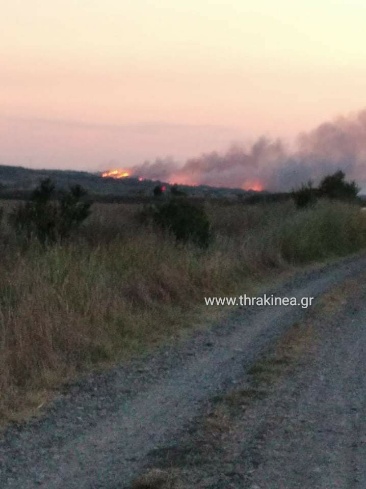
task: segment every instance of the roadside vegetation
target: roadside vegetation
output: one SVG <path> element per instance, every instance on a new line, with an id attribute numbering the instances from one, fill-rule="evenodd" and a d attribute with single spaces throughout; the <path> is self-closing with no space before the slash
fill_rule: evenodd
<path id="1" fill-rule="evenodd" d="M 338 200 L 348 202 L 357 202 L 357 195 L 360 190 L 355 181 L 347 182 L 345 179 L 345 173 L 339 169 L 333 174 L 325 176 L 321 181 L 318 187 L 314 187 L 312 181 L 310 181 L 303 185 L 298 189 L 292 192 L 292 196 L 298 208 L 302 208 L 314 204 L 317 200 L 322 199 Z"/>
<path id="2" fill-rule="evenodd" d="M 366 219 L 358 206 L 348 202 L 321 200 L 299 209 L 293 201 L 268 204 L 246 205 L 241 204 L 229 205 L 210 203 L 198 207 L 181 195 L 171 195 L 171 201 L 156 204 L 152 211 L 135 204 L 89 204 L 81 188 L 46 200 L 50 214 L 31 211 L 35 196 L 26 205 L 8 201 L 3 206 L 0 240 L 1 255 L 0 270 L 0 419 L 15 419 L 24 411 L 35 409 L 42 404 L 52 390 L 84 369 L 112 362 L 132 353 L 141 351 L 165 338 L 170 337 L 198 320 L 203 310 L 204 297 L 242 293 L 264 280 L 294 267 L 359 251 L 366 246 Z M 53 218 L 51 238 L 44 238 L 44 232 L 38 233 L 38 217 L 42 231 L 44 222 L 40 217 L 46 215 Z"/>

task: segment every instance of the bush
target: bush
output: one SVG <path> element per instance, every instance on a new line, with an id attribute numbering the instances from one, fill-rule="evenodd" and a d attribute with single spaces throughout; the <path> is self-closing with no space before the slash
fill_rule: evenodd
<path id="1" fill-rule="evenodd" d="M 70 188 L 69 192 L 62 192 L 59 199 L 55 199 L 55 184 L 48 178 L 41 181 L 39 186 L 34 190 L 29 201 L 24 204 L 20 204 L 9 216 L 10 223 L 18 233 L 24 235 L 29 239 L 34 236 L 43 244 L 52 243 L 69 236 L 73 230 L 79 226 L 86 218 L 89 214 L 90 203 L 82 199 L 87 195 L 80 185 L 76 185 Z"/>
<path id="2" fill-rule="evenodd" d="M 206 213 L 202 205 L 193 203 L 184 199 L 172 199 L 167 202 L 155 208 L 150 208 L 153 222 L 160 227 L 167 230 L 173 234 L 178 241 L 185 242 L 190 241 L 203 248 L 208 248 L 212 238 L 210 222 Z"/>
<path id="3" fill-rule="evenodd" d="M 333 174 L 324 177 L 319 186 L 319 192 L 321 196 L 326 197 L 332 199 L 351 200 L 355 200 L 360 189 L 359 189 L 354 181 L 350 182 L 345 182 L 345 175 L 343 171 L 338 171 Z"/>
<path id="4" fill-rule="evenodd" d="M 298 189 L 292 192 L 292 196 L 297 208 L 303 208 L 316 203 L 317 198 L 317 190 L 313 188 L 311 180 L 306 185 L 304 184 Z"/>
<path id="5" fill-rule="evenodd" d="M 70 188 L 69 192 L 63 192 L 59 204 L 58 227 L 58 233 L 61 238 L 65 238 L 89 216 L 91 203 L 85 200 L 84 199 L 87 193 L 80 185 L 75 185 Z"/>

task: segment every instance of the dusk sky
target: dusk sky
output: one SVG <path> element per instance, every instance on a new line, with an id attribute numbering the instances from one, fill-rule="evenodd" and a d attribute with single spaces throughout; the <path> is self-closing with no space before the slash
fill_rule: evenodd
<path id="1" fill-rule="evenodd" d="M 366 105 L 366 2 L 362 0 L 259 0 L 255 1 L 235 0 L 216 1 L 192 0 L 59 0 L 3 1 L 1 6 L 0 81 L 0 163 L 36 167 L 100 170 L 113 166 L 124 167 L 170 155 L 180 161 L 212 150 L 225 151 L 232 142 L 253 141 L 262 135 L 292 142 L 299 132 L 311 130 L 323 122 L 364 109 Z"/>

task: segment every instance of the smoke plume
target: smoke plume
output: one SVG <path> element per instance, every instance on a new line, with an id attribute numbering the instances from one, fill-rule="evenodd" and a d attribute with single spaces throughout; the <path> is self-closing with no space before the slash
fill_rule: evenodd
<path id="1" fill-rule="evenodd" d="M 190 159 L 181 166 L 171 158 L 161 159 L 133 167 L 131 173 L 145 178 L 158 179 L 174 183 L 198 185 L 203 184 L 257 190 L 288 191 L 310 180 L 317 184 L 321 178 L 340 169 L 346 173 L 347 179 L 354 179 L 361 187 L 366 185 L 366 109 L 353 116 L 339 118 L 334 121 L 322 124 L 310 132 L 300 134 L 297 139 L 295 150 L 289 151 L 281 140 L 272 140 L 262 136 L 252 145 L 232 145 L 225 153 L 212 152 Z"/>

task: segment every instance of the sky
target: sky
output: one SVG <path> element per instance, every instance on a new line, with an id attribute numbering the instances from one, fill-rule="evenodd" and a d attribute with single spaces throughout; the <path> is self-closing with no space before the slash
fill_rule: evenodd
<path id="1" fill-rule="evenodd" d="M 289 145 L 297 144 L 298 133 L 313 131 L 324 122 L 357 113 L 366 107 L 366 36 L 365 32 L 366 4 L 363 0 L 256 0 L 205 0 L 32 0 L 0 0 L 1 15 L 0 70 L 0 163 L 38 168 L 101 170 L 114 166 L 129 167 L 169 156 L 182 162 L 211 151 L 227 151 L 231 144 L 252 144 L 260 137 L 279 138 Z"/>

